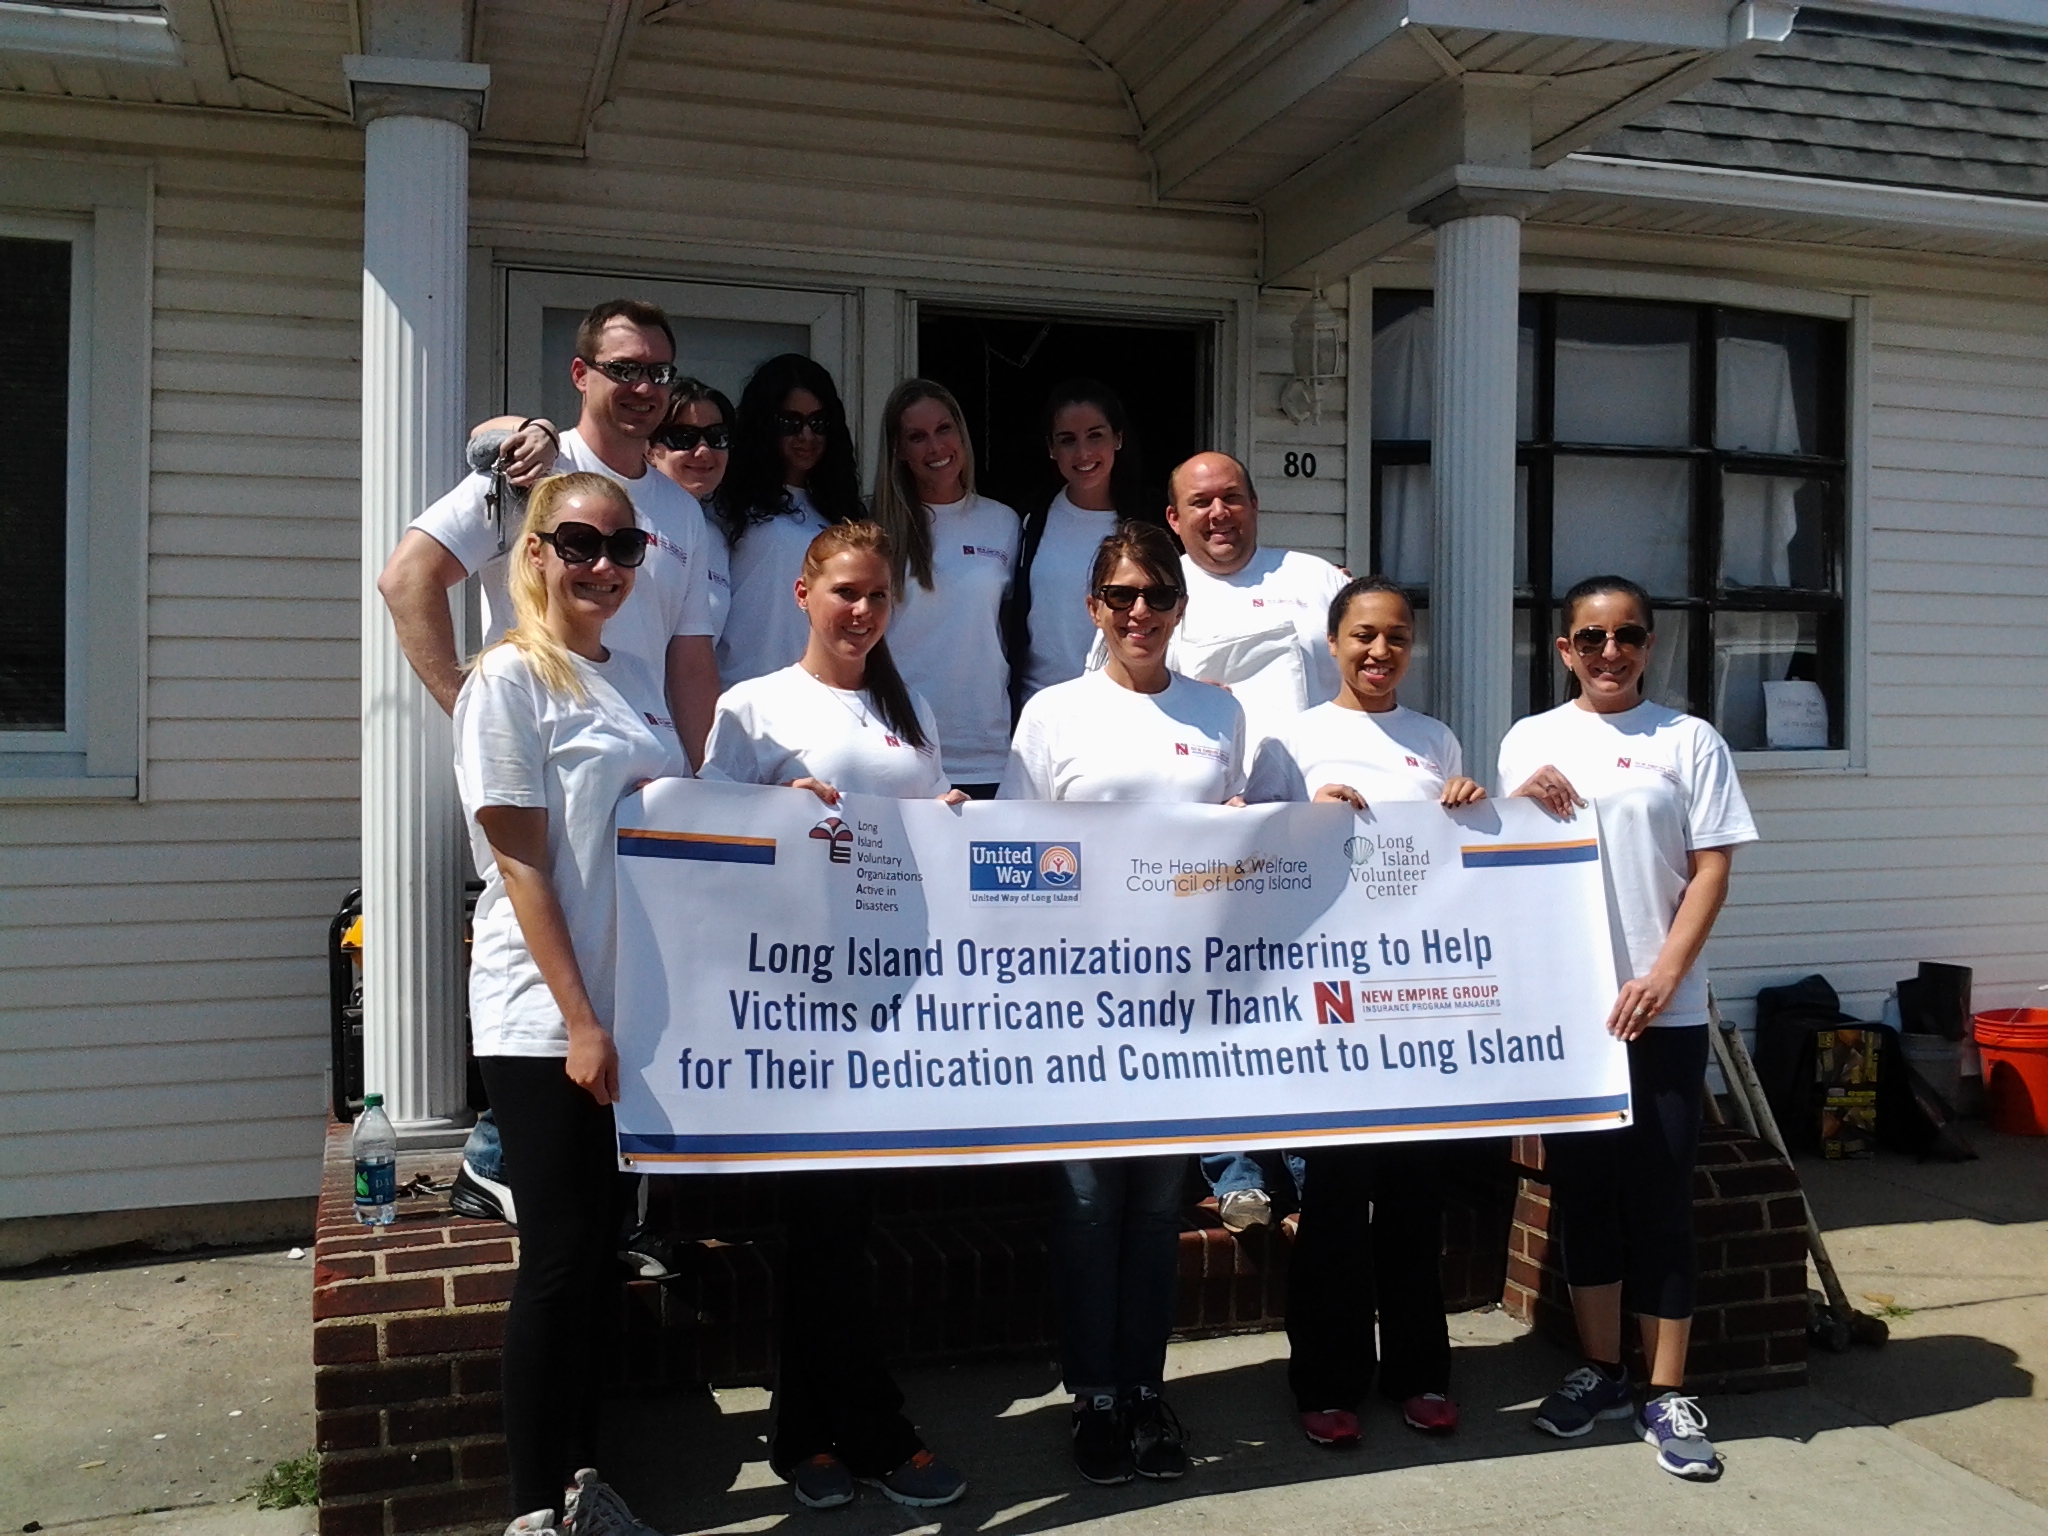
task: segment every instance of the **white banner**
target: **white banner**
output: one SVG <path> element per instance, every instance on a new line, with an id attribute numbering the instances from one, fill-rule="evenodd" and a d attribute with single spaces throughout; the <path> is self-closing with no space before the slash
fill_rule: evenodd
<path id="1" fill-rule="evenodd" d="M 619 807 L 618 1128 L 624 1166 L 664 1171 L 946 1164 L 1539 1132 L 1627 1123 L 1626 1054 L 1603 1029 L 1617 986 L 1594 822 L 1556 823 L 1531 801 L 1489 802 L 1450 814 L 1434 804 L 1257 807 L 1019 802 L 962 806 L 849 796 L 833 811 L 804 790 L 661 780 Z"/>

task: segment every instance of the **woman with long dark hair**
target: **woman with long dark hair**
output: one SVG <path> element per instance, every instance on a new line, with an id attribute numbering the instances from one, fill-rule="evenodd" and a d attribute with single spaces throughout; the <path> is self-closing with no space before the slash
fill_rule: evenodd
<path id="1" fill-rule="evenodd" d="M 843 403 L 828 370 L 807 356 L 787 352 L 759 365 L 742 393 L 725 477 L 708 511 L 727 548 L 730 607 L 716 653 L 724 686 L 789 667 L 803 652 L 808 638 L 801 612 L 790 603 L 790 592 L 812 538 L 825 526 L 864 517 L 854 449 Z"/>
<path id="2" fill-rule="evenodd" d="M 1563 820 L 1593 805 L 1625 976 L 1606 1026 L 1627 1047 L 1633 1119 L 1627 1128 L 1545 1137 L 1546 1165 L 1584 1363 L 1537 1410 L 1535 1426 L 1561 1438 L 1581 1437 L 1600 1419 L 1631 1418 L 1667 1473 L 1698 1481 L 1718 1478 L 1721 1468 L 1696 1399 L 1682 1392 L 1698 1278 L 1691 1204 L 1709 1026 L 1707 974 L 1698 962 L 1728 893 L 1733 849 L 1758 837 L 1727 743 L 1708 722 L 1643 698 L 1656 621 L 1648 593 L 1633 580 L 1609 574 L 1580 581 L 1565 594 L 1557 654 L 1571 674 L 1576 696 L 1557 708 L 1516 722 L 1499 747 L 1501 791 L 1535 799 Z M 1636 1313 L 1649 1380 L 1645 1402 L 1637 1409 L 1622 1352 L 1623 1309 Z"/>
<path id="3" fill-rule="evenodd" d="M 892 550 L 882 530 L 870 521 L 835 524 L 810 541 L 795 588 L 795 605 L 806 621 L 807 643 L 796 664 L 733 686 L 718 700 L 702 777 L 807 789 L 830 807 L 847 792 L 960 803 L 967 797 L 946 783 L 932 711 L 903 683 L 885 640 L 893 605 Z M 769 1448 L 770 1464 L 809 1508 L 830 1508 L 852 1501 L 856 1480 L 870 1482 L 895 1502 L 916 1506 L 946 1505 L 965 1493 L 965 1478 L 927 1449 L 903 1410 L 904 1398 L 881 1355 L 868 1303 L 863 1252 L 871 1220 L 876 1176 L 861 1170 L 788 1173 L 779 1178 L 780 1209 L 787 1235 L 778 1366 Z"/>
<path id="4" fill-rule="evenodd" d="M 872 510 L 895 550 L 898 603 L 892 645 L 907 682 L 930 700 L 944 738 L 947 774 L 973 798 L 991 798 L 1007 757 L 1010 737 L 1009 666 L 1002 633 L 1002 612 L 1018 547 L 1019 525 L 1012 508 L 975 493 L 973 451 L 958 402 L 943 385 L 915 378 L 898 385 L 885 404 Z"/>
<path id="5" fill-rule="evenodd" d="M 1042 688 L 1080 676 L 1097 633 L 1084 603 L 1090 568 L 1100 542 L 1122 519 L 1158 520 L 1158 510 L 1145 504 L 1140 453 L 1121 399 L 1106 385 L 1094 379 L 1069 379 L 1050 391 L 1043 413 L 1043 431 L 1049 456 L 1061 479 L 1061 488 L 1044 507 L 1026 517 L 1005 620 L 1014 709 Z"/>

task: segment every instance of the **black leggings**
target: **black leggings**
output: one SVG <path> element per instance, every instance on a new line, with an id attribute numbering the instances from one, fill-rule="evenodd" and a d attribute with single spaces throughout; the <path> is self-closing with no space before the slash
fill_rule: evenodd
<path id="1" fill-rule="evenodd" d="M 564 1490 L 580 1467 L 593 1465 L 606 1367 L 614 1355 L 621 1296 L 616 1248 L 620 1190 L 613 1113 L 571 1082 L 561 1058 L 496 1057 L 478 1060 L 504 1146 L 504 1175 L 513 1192 L 519 1218 L 519 1266 L 504 1333 L 502 1387 L 513 1513 L 560 1507 Z"/>
<path id="2" fill-rule="evenodd" d="M 1708 1025 L 1652 1028 L 1627 1045 L 1634 1121 L 1627 1128 L 1545 1137 L 1546 1164 L 1568 1283 L 1583 1288 L 1623 1282 L 1625 1310 L 1671 1321 L 1690 1318 L 1694 1310 L 1698 1270 L 1692 1219 L 1693 1174 L 1700 1127 Z"/>

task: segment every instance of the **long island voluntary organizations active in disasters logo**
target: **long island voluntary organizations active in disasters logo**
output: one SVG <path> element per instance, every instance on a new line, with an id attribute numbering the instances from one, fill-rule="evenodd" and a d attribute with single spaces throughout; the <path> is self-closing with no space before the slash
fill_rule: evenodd
<path id="1" fill-rule="evenodd" d="M 969 844 L 969 899 L 974 902 L 1025 902 L 1045 904 L 1078 902 L 1082 879 L 1080 843 L 1072 842 L 974 841 Z"/>

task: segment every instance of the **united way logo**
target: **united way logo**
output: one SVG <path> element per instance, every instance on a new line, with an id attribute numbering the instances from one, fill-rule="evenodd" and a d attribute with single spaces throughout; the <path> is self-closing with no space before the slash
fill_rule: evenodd
<path id="1" fill-rule="evenodd" d="M 1078 843 L 995 842 L 970 842 L 969 891 L 974 892 L 1003 892 L 1021 894 L 1036 892 L 1078 893 L 1081 883 L 1081 855 Z"/>

